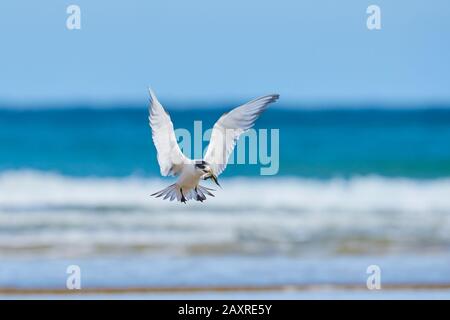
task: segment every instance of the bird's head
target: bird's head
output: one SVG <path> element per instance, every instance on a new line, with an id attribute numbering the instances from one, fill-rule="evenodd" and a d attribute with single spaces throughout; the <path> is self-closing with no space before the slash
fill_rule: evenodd
<path id="1" fill-rule="evenodd" d="M 200 161 L 196 161 L 195 166 L 196 171 L 200 174 L 201 174 L 201 178 L 204 180 L 210 179 L 213 180 L 220 188 L 220 183 L 219 185 L 217 177 L 214 173 L 210 165 L 206 161 L 202 160 Z"/>

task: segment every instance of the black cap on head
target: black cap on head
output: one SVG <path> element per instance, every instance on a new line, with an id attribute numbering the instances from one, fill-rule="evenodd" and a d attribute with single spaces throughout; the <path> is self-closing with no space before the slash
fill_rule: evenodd
<path id="1" fill-rule="evenodd" d="M 203 160 L 199 160 L 195 162 L 195 166 L 198 168 L 203 169 L 205 168 L 206 167 L 204 166 L 209 164 L 205 161 Z"/>

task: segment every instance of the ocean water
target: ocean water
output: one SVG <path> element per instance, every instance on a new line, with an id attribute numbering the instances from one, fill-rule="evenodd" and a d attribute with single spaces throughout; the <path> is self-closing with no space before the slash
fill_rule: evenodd
<path id="1" fill-rule="evenodd" d="M 272 176 L 259 176 L 262 164 L 230 165 L 221 178 L 222 189 L 204 203 L 179 204 L 152 198 L 150 194 L 172 183 L 173 179 L 160 177 L 145 108 L 92 109 L 88 108 L 0 110 L 0 287 L 57 287 L 65 285 L 65 264 L 79 263 L 87 272 L 87 286 L 177 286 L 297 284 L 314 283 L 365 283 L 366 267 L 371 264 L 381 264 L 388 283 L 450 283 L 450 109 L 367 109 L 293 110 L 278 108 L 274 105 L 257 123 L 257 129 L 279 129 L 279 172 Z M 210 128 L 224 109 L 193 109 L 189 111 L 169 110 L 175 127 L 194 131 L 194 120 L 203 120 L 203 130 Z M 108 277 L 101 271 L 108 270 Z"/>
<path id="2" fill-rule="evenodd" d="M 257 121 L 256 128 L 279 129 L 279 146 L 280 168 L 277 176 L 285 176 L 319 178 L 350 177 L 357 175 L 377 175 L 389 177 L 406 177 L 416 179 L 449 177 L 450 173 L 450 109 L 375 110 L 371 109 L 349 110 L 298 111 L 278 109 L 276 104 Z M 125 177 L 131 175 L 158 177 L 159 171 L 148 125 L 146 107 L 125 109 L 60 109 L 44 110 L 38 109 L 15 111 L 0 108 L 0 172 L 29 169 L 71 176 Z M 169 110 L 175 127 L 194 131 L 194 121 L 203 120 L 203 129 L 211 128 L 218 118 L 226 109 Z M 258 165 L 234 165 L 232 170 L 226 170 L 223 176 L 256 176 L 260 171 Z"/>

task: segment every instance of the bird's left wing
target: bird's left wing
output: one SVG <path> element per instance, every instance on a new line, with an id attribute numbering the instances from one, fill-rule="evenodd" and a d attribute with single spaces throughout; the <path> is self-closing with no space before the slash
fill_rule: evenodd
<path id="1" fill-rule="evenodd" d="M 164 109 L 157 99 L 156 96 L 151 89 L 149 89 L 150 93 L 149 118 L 149 122 L 152 132 L 152 136 L 154 144 L 157 150 L 157 157 L 160 168 L 161 176 L 176 175 L 182 170 L 183 164 L 187 162 L 188 160 L 181 151 L 178 145 L 175 134 L 172 121 L 168 113 Z"/>
<path id="2" fill-rule="evenodd" d="M 209 163 L 216 176 L 220 175 L 225 169 L 229 158 L 240 135 L 252 127 L 262 112 L 267 108 L 270 103 L 275 102 L 279 97 L 278 93 L 261 97 L 244 104 L 221 116 L 214 126 L 212 131 L 209 145 L 205 155 L 204 160 Z"/>

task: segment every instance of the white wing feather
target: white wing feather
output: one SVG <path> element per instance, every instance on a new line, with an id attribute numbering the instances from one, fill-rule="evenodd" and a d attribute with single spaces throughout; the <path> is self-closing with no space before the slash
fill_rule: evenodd
<path id="1" fill-rule="evenodd" d="M 157 157 L 160 168 L 161 176 L 176 175 L 182 170 L 183 164 L 187 162 L 188 160 L 181 151 L 178 145 L 174 131 L 173 124 L 170 117 L 159 102 L 151 89 L 149 89 L 150 93 L 149 118 L 149 124 L 151 128 L 153 141 L 157 151 Z"/>
<path id="2" fill-rule="evenodd" d="M 228 113 L 223 114 L 215 124 L 212 131 L 209 145 L 205 155 L 204 160 L 209 163 L 213 171 L 216 176 L 220 175 L 225 169 L 229 158 L 240 135 L 252 127 L 262 112 L 267 108 L 269 104 L 276 101 L 279 97 L 279 95 L 275 94 L 260 97 L 234 109 Z"/>

